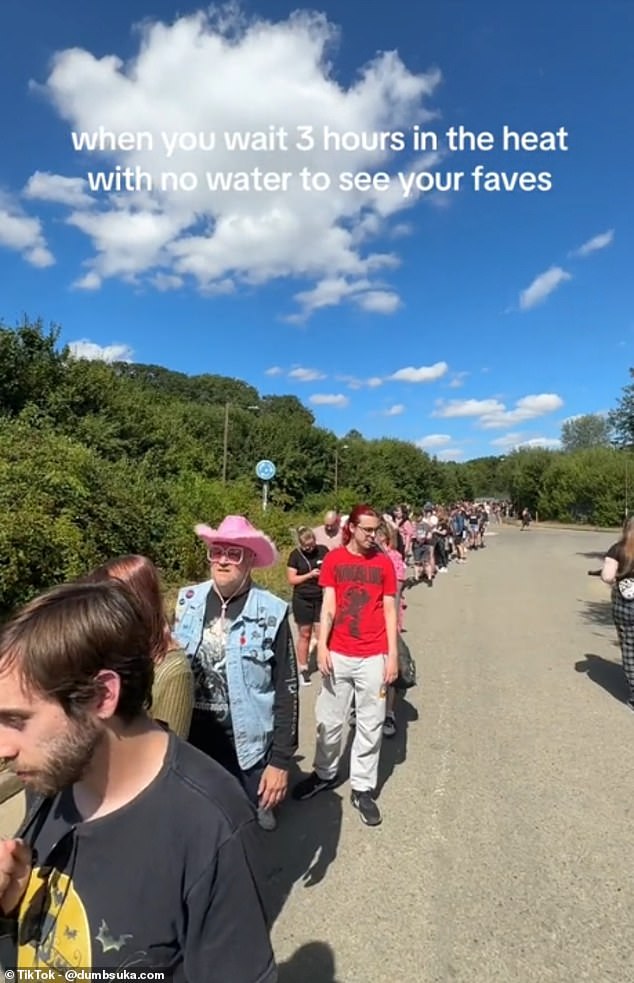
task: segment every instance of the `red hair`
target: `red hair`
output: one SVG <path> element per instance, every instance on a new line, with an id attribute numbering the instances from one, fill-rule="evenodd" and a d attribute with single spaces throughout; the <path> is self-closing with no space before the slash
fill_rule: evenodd
<path id="1" fill-rule="evenodd" d="M 129 554 L 109 560 L 90 575 L 88 579 L 94 582 L 115 579 L 124 583 L 144 610 L 152 625 L 152 637 L 151 655 L 154 662 L 159 662 L 167 655 L 170 635 L 163 604 L 159 574 L 154 564 L 145 556 Z"/>
<path id="2" fill-rule="evenodd" d="M 372 506 L 365 504 L 359 504 L 352 509 L 342 530 L 342 545 L 348 545 L 352 537 L 350 525 L 357 526 L 363 516 L 370 516 L 379 519 L 380 517 L 377 511 Z"/>

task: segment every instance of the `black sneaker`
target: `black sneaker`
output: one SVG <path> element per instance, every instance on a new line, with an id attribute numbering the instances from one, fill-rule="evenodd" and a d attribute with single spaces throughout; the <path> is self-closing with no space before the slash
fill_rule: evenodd
<path id="1" fill-rule="evenodd" d="M 392 713 L 387 713 L 383 727 L 383 736 L 387 738 L 391 738 L 395 736 L 397 732 L 397 729 L 395 715 Z"/>
<path id="2" fill-rule="evenodd" d="M 382 820 L 381 814 L 370 792 L 366 791 L 358 792 L 352 789 L 351 798 L 351 802 L 354 808 L 358 810 L 361 818 L 364 823 L 369 826 L 377 826 L 381 824 Z"/>
<path id="3" fill-rule="evenodd" d="M 337 786 L 337 778 L 326 780 L 319 777 L 316 772 L 312 772 L 308 777 L 300 781 L 294 788 L 292 792 L 293 799 L 301 801 L 309 799 L 323 791 L 333 789 Z"/>

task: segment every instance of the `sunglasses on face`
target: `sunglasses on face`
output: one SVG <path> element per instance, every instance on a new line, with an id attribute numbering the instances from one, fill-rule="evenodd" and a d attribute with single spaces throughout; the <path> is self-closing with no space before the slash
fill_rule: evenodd
<path id="1" fill-rule="evenodd" d="M 228 546 L 214 545 L 208 549 L 207 554 L 208 559 L 210 563 L 220 562 L 224 557 L 228 563 L 238 565 L 242 563 L 245 551 L 242 547 L 234 546 Z"/>

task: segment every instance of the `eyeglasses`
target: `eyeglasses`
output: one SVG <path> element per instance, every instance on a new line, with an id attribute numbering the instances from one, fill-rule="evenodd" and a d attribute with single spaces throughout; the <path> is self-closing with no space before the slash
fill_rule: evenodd
<path id="1" fill-rule="evenodd" d="M 367 535 L 376 535 L 378 531 L 378 527 L 367 527 L 359 525 L 355 528 Z"/>
<path id="2" fill-rule="evenodd" d="M 245 552 L 243 547 L 235 546 L 228 546 L 214 545 L 207 550 L 207 557 L 210 563 L 218 562 L 224 557 L 229 564 L 238 565 L 243 562 Z"/>

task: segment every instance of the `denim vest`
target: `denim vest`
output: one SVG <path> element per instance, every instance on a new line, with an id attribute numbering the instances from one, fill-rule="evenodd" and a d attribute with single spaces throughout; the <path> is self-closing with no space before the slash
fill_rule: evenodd
<path id="1" fill-rule="evenodd" d="M 248 770 L 264 758 L 272 743 L 274 722 L 274 689 L 271 664 L 275 639 L 280 625 L 288 611 L 288 604 L 262 588 L 253 585 L 250 589 L 244 607 L 231 626 L 226 645 L 227 662 L 226 667 L 228 691 L 236 754 L 241 770 Z M 203 583 L 182 588 L 177 599 L 174 635 L 190 659 L 195 655 L 202 639 L 207 599 L 212 584 L 210 580 Z"/>

